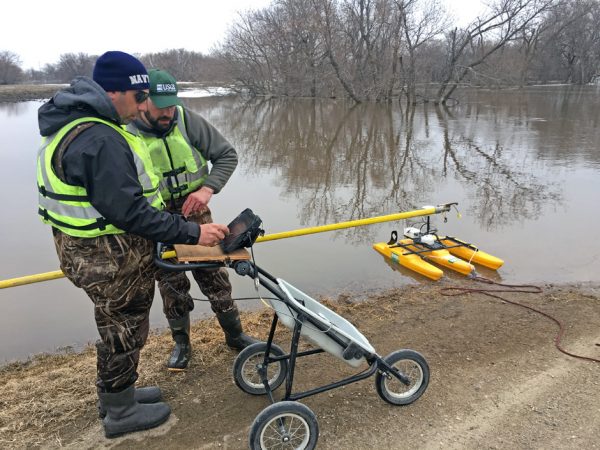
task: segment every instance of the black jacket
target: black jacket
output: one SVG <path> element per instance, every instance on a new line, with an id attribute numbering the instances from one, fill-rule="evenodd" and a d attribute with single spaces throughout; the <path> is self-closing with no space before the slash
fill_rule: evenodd
<path id="1" fill-rule="evenodd" d="M 73 185 L 82 186 L 87 190 L 90 203 L 111 223 L 121 229 L 154 241 L 166 243 L 196 244 L 199 237 L 199 228 L 197 224 L 188 221 L 182 216 L 158 210 L 152 207 L 143 195 L 132 154 L 126 141 L 118 132 L 105 124 L 96 124 L 78 135 L 68 146 L 62 157 L 62 168 L 66 182 Z M 39 129 L 42 136 L 50 136 L 75 119 L 92 116 L 121 124 L 118 114 L 106 92 L 92 80 L 86 77 L 76 77 L 69 87 L 60 91 L 50 100 L 40 107 L 38 114 Z"/>

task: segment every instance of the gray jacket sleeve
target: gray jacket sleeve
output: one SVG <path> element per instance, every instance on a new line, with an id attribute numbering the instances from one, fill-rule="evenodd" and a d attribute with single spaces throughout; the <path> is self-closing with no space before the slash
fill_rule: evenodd
<path id="1" fill-rule="evenodd" d="M 212 167 L 209 175 L 203 184 L 213 189 L 215 193 L 221 191 L 231 176 L 237 166 L 238 161 L 236 149 L 223 137 L 219 131 L 200 115 L 190 110 L 184 109 L 186 129 L 189 138 L 193 146 L 199 150 L 204 158 L 211 163 Z"/>

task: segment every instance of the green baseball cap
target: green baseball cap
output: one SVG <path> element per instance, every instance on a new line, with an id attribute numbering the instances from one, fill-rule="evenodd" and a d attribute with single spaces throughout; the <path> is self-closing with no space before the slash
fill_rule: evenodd
<path id="1" fill-rule="evenodd" d="M 150 86 L 149 91 L 151 100 L 157 108 L 165 108 L 181 104 L 177 96 L 178 90 L 177 84 L 175 79 L 171 74 L 166 71 L 157 69 L 151 69 L 148 71 Z"/>

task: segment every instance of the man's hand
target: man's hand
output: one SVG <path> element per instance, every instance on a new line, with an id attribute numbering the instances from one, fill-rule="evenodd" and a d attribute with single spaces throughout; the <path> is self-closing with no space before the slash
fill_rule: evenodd
<path id="1" fill-rule="evenodd" d="M 229 234 L 229 230 L 226 225 L 213 223 L 209 223 L 200 225 L 200 237 L 197 245 L 201 245 L 210 247 L 218 245 L 220 241 L 222 241 L 227 234 Z"/>
<path id="2" fill-rule="evenodd" d="M 214 192 L 212 188 L 203 185 L 200 189 L 188 195 L 182 207 L 182 214 L 186 217 L 195 212 L 201 211 L 207 207 L 210 200 Z"/>

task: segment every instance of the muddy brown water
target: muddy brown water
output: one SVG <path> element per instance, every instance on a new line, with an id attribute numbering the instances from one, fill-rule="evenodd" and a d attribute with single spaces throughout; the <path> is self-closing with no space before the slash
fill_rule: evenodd
<path id="1" fill-rule="evenodd" d="M 184 103 L 210 120 L 237 147 L 241 163 L 226 188 L 211 201 L 215 219 L 226 223 L 248 206 L 262 217 L 267 234 L 385 214 L 456 200 L 462 218 L 452 211 L 445 222 L 439 215 L 431 219 L 438 231 L 475 243 L 484 250 L 505 259 L 506 263 L 497 273 L 481 270 L 482 274 L 507 283 L 574 283 L 599 281 L 600 244 L 592 234 L 599 216 L 596 200 L 600 191 L 600 127 L 597 107 L 600 88 L 555 86 L 501 91 L 473 91 L 460 93 L 461 102 L 448 110 L 422 104 L 412 109 L 394 105 L 371 104 L 357 105 L 335 100 L 258 100 L 247 102 L 235 97 L 185 98 Z M 388 240 L 391 231 L 408 225 L 400 221 L 260 244 L 254 249 L 257 264 L 313 296 L 336 296 L 342 292 L 365 293 L 429 281 L 386 262 L 370 247 L 373 243 Z M 0 219 L 0 238 L 4 257 L 0 263 L 0 279 L 56 270 L 58 265 L 49 230 L 36 217 L 35 157 L 39 143 L 36 119 L 40 100 L 16 103 L 0 103 L 0 140 L 3 213 Z M 65 279 L 0 290 L 0 364 L 62 347 L 80 347 L 96 338 L 90 300 Z M 231 273 L 236 298 L 255 295 L 251 281 Z M 158 295 L 151 313 L 152 327 L 166 327 Z M 197 301 L 194 317 L 211 317 L 206 303 Z M 261 307 L 258 300 L 238 302 L 243 310 Z M 445 269 L 450 280 L 459 278 Z M 202 297 L 194 287 L 193 296 Z"/>

